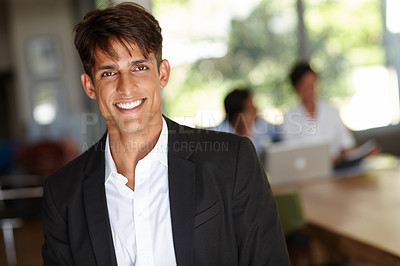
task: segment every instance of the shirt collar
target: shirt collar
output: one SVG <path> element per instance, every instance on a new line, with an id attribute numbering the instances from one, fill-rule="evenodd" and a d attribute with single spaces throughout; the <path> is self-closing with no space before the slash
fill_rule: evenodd
<path id="1" fill-rule="evenodd" d="M 308 114 L 306 109 L 302 102 L 298 103 L 297 107 L 296 107 L 299 112 L 306 117 L 308 117 L 307 114 Z M 316 114 L 319 114 L 315 117 L 319 117 L 317 116 L 320 115 L 321 106 L 321 102 L 320 100 L 316 100 L 316 104 L 315 102 L 316 108 Z"/>
<path id="2" fill-rule="evenodd" d="M 163 123 L 162 126 L 162 130 L 158 140 L 155 146 L 146 157 L 141 160 L 152 157 L 158 160 L 166 167 L 168 167 L 167 157 L 168 145 L 168 131 L 167 124 L 164 118 L 162 118 Z M 106 165 L 105 174 L 105 182 L 107 183 L 112 173 L 118 173 L 116 166 L 111 154 L 109 140 L 109 134 L 107 133 L 105 148 L 105 161 Z"/>
<path id="3" fill-rule="evenodd" d="M 168 130 L 166 122 L 164 118 L 162 118 L 163 123 L 162 128 L 162 130 L 158 140 L 155 146 L 146 157 L 150 155 L 151 156 L 153 156 L 158 160 L 165 166 L 167 167 L 168 165 L 167 161 L 168 141 Z"/>

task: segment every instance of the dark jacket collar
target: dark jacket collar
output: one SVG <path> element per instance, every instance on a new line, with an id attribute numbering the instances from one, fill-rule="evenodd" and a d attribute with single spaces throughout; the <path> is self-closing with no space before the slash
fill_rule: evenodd
<path id="1" fill-rule="evenodd" d="M 194 249 L 193 241 L 194 235 L 194 221 L 195 199 L 195 164 L 189 160 L 192 152 L 183 148 L 188 146 L 187 134 L 191 132 L 192 129 L 182 126 L 166 118 L 169 132 L 168 137 L 168 166 L 169 188 L 171 215 L 175 253 L 178 265 L 193 265 L 194 255 L 193 253 Z"/>
<path id="2" fill-rule="evenodd" d="M 113 243 L 111 229 L 108 214 L 104 183 L 105 173 L 105 158 L 104 151 L 107 133 L 105 133 L 103 137 L 88 151 L 89 156 L 85 170 L 86 178 L 83 182 L 83 198 L 90 237 L 96 259 L 98 265 L 102 265 L 106 266 L 111 265 L 117 265 Z"/>
<path id="3" fill-rule="evenodd" d="M 165 117 L 168 128 L 168 166 L 170 205 L 174 245 L 176 258 L 178 265 L 193 265 L 193 247 L 195 196 L 195 164 L 189 160 L 192 152 L 187 149 L 184 149 L 182 143 L 188 144 L 187 134 L 190 134 L 193 129 L 180 125 Z M 93 248 L 98 265 L 116 265 L 116 260 L 108 214 L 104 183 L 105 177 L 105 157 L 104 153 L 107 133 L 88 151 L 89 155 L 85 171 L 86 177 L 83 183 L 83 197 L 88 225 Z"/>

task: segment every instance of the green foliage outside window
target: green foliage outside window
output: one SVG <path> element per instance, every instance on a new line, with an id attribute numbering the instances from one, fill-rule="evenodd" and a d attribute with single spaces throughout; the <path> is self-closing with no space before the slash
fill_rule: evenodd
<path id="1" fill-rule="evenodd" d="M 275 108 L 286 110 L 295 103 L 297 99 L 287 79 L 287 75 L 292 65 L 300 58 L 298 35 L 296 0 L 281 0 L 277 1 L 261 0 L 257 7 L 245 18 L 232 20 L 228 39 L 224 40 L 227 44 L 227 53 L 221 58 L 202 58 L 193 63 L 178 66 L 173 69 L 170 83 L 164 92 L 164 101 L 166 112 L 171 116 L 189 116 L 205 107 L 222 110 L 223 98 L 228 91 L 237 86 L 250 85 L 255 91 L 255 100 L 260 110 Z M 380 0 L 346 1 L 310 0 L 305 2 L 305 22 L 308 34 L 312 66 L 320 73 L 320 94 L 322 98 L 335 101 L 345 99 L 352 95 L 352 72 L 357 66 L 384 65 L 384 54 L 382 46 L 382 24 Z M 153 0 L 153 10 L 156 17 L 168 11 L 168 5 L 188 5 L 192 0 Z M 213 37 L 203 36 L 212 41 Z M 180 16 L 175 12 L 172 16 Z"/>
<path id="2" fill-rule="evenodd" d="M 313 65 L 320 74 L 320 94 L 322 98 L 329 100 L 334 100 L 335 98 L 344 99 L 352 95 L 353 90 L 352 85 L 352 74 L 355 68 L 369 66 L 384 65 L 385 57 L 384 50 L 382 46 L 382 30 L 383 32 L 381 9 L 379 0 L 347 1 L 313 1 L 311 0 L 307 2 L 307 8 L 305 14 L 305 19 L 311 46 Z"/>

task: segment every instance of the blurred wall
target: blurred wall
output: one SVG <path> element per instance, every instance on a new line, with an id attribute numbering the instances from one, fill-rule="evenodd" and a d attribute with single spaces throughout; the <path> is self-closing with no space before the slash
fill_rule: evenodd
<path id="1" fill-rule="evenodd" d="M 137 3 L 141 5 L 148 10 L 151 11 L 151 0 L 112 0 L 110 1 L 114 3 L 127 2 L 133 2 Z"/>
<path id="2" fill-rule="evenodd" d="M 7 2 L 7 14 L 9 22 L 10 42 L 10 52 L 12 59 L 18 105 L 20 112 L 14 121 L 20 129 L 16 134 L 26 134 L 29 139 L 48 138 L 55 138 L 65 135 L 75 134 L 71 130 L 78 129 L 79 123 L 73 122 L 74 118 L 78 118 L 83 106 L 81 85 L 79 80 L 80 68 L 77 54 L 73 45 L 73 17 L 68 0 L 12 0 Z M 33 104 L 37 99 L 36 94 L 43 86 L 47 87 L 52 86 L 57 90 L 55 98 L 57 107 L 56 120 L 50 125 L 38 125 L 33 119 Z M 36 55 L 47 51 L 37 51 L 38 46 L 33 44 L 42 39 L 49 38 L 54 41 L 54 51 L 57 55 L 57 72 L 42 76 L 36 74 L 34 66 L 41 62 Z M 74 138 L 81 138 L 77 134 Z M 41 63 L 46 64 L 46 59 Z M 53 68 L 49 67 L 51 73 Z"/>
<path id="3" fill-rule="evenodd" d="M 11 68 L 11 60 L 9 52 L 10 50 L 9 44 L 8 23 L 9 25 L 6 10 L 6 4 L 4 1 L 0 1 L 0 73 L 9 71 Z"/>
<path id="4" fill-rule="evenodd" d="M 9 138 L 24 142 L 34 142 L 44 139 L 55 139 L 70 138 L 74 140 L 80 150 L 84 150 L 99 139 L 106 130 L 105 124 L 98 110 L 96 102 L 88 98 L 83 91 L 80 81 L 80 74 L 83 70 L 80 60 L 73 43 L 74 38 L 73 27 L 90 10 L 94 9 L 98 1 L 94 0 L 0 0 L 0 89 L 1 103 L 0 127 L 8 129 L 2 131 L 0 138 Z M 55 118 L 53 122 L 45 124 L 38 123 L 34 118 L 34 108 L 46 97 L 55 102 Z M 137 0 L 136 2 L 151 10 L 151 0 Z M 43 75 L 39 73 L 48 71 L 50 75 Z M 44 115 L 50 114 L 44 110 Z M 41 43 L 45 45 L 37 45 Z"/>

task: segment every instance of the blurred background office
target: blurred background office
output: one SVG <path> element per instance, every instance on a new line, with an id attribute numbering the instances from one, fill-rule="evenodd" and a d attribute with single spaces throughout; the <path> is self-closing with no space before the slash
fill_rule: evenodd
<path id="1" fill-rule="evenodd" d="M 283 122 L 283 116 L 297 101 L 286 75 L 297 60 L 308 60 L 320 72 L 319 81 L 320 86 L 319 97 L 337 108 L 344 123 L 354 134 L 359 144 L 373 137 L 380 145 L 383 152 L 400 156 L 400 145 L 397 139 L 400 134 L 399 76 L 400 72 L 400 2 L 396 0 L 359 0 L 355 1 L 337 0 L 246 0 L 140 0 L 136 1 L 152 11 L 163 29 L 164 43 L 164 57 L 170 61 L 172 68 L 170 83 L 163 91 L 163 108 L 166 115 L 181 123 L 198 127 L 212 127 L 218 125 L 225 117 L 223 99 L 232 88 L 248 85 L 252 88 L 254 104 L 257 108 L 258 115 L 270 123 L 278 125 Z M 86 149 L 100 138 L 106 128 L 94 102 L 88 99 L 81 88 L 79 76 L 83 69 L 73 43 L 73 27 L 87 11 L 115 1 L 97 0 L 0 0 L 0 175 L 31 174 L 46 175 Z M 40 169 L 33 167 L 43 165 L 43 161 L 52 163 Z"/>
<path id="2" fill-rule="evenodd" d="M 224 100 L 225 118 L 221 123 L 214 127 L 209 128 L 207 129 L 232 133 L 250 138 L 260 159 L 263 157 L 264 151 L 271 143 L 280 141 L 279 126 L 266 121 L 261 117 L 258 116 L 258 110 L 255 106 L 251 89 L 247 87 L 242 88 L 237 88 L 231 91 L 225 96 Z"/>
<path id="3" fill-rule="evenodd" d="M 146 0 L 141 3 L 148 7 L 159 20 L 164 34 L 164 57 L 170 60 L 172 67 L 171 83 L 163 91 L 165 114 L 179 122 L 193 126 L 204 127 L 216 126 L 225 118 L 223 99 L 232 88 L 249 84 L 254 92 L 254 103 L 259 111 L 258 115 L 274 125 L 282 123 L 284 113 L 297 103 L 286 75 L 294 63 L 300 59 L 311 60 L 311 64 L 320 70 L 320 88 L 319 97 L 337 107 L 346 126 L 353 130 L 359 138 L 370 138 L 369 134 L 396 134 L 400 116 L 399 95 L 400 50 L 399 45 L 400 22 L 395 12 L 398 1 L 390 0 L 331 1 L 305 0 L 266 1 L 262 0 L 242 1 L 180 0 Z M 85 149 L 100 137 L 105 127 L 94 103 L 84 95 L 78 78 L 82 68 L 73 45 L 73 26 L 86 11 L 98 6 L 106 5 L 109 1 L 43 0 L 0 0 L 0 83 L 1 89 L 0 136 L 2 140 L 13 141 L 14 148 L 46 139 L 67 141 L 75 144 L 78 153 Z M 387 147 L 390 152 L 400 153 L 400 147 Z"/>

